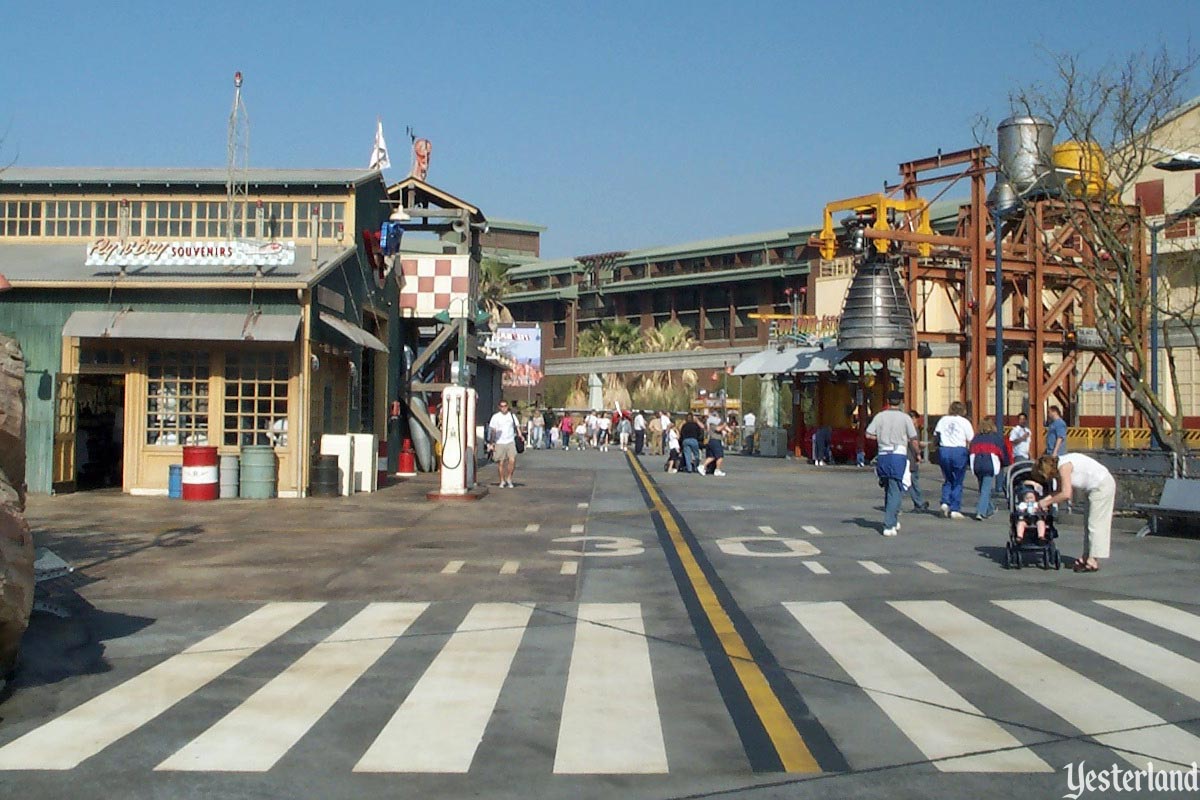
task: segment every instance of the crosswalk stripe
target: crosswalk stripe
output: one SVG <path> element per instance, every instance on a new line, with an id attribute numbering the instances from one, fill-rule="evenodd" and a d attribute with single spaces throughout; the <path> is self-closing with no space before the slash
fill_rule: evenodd
<path id="1" fill-rule="evenodd" d="M 1100 743 L 1112 748 L 1137 768 L 1144 768 L 1147 755 L 1188 764 L 1200 750 L 1200 740 L 1112 691 L 944 601 L 892 601 L 892 606 L 997 676 Z"/>
<path id="2" fill-rule="evenodd" d="M 801 527 L 805 532 L 811 535 L 823 535 L 823 532 L 818 528 L 814 526 L 810 525 L 805 525 Z"/>
<path id="3" fill-rule="evenodd" d="M 858 563 L 870 572 L 877 574 L 890 574 L 889 570 L 874 561 L 859 561 Z"/>
<path id="4" fill-rule="evenodd" d="M 936 574 L 946 574 L 949 572 L 942 567 L 932 562 L 926 561 L 918 561 L 917 564 L 930 572 Z"/>
<path id="5" fill-rule="evenodd" d="M 354 772 L 407 773 L 467 773 L 470 767 L 532 613 L 532 607 L 510 603 L 486 603 L 475 605 L 354 768 Z"/>
<path id="6" fill-rule="evenodd" d="M 536 523 L 531 523 L 526 526 L 525 531 L 527 533 L 537 533 L 540 529 L 540 524 Z"/>
<path id="7" fill-rule="evenodd" d="M 993 601 L 998 605 L 1024 618 L 1194 700 L 1200 700 L 1200 664 L 1160 646 L 1047 600 L 1019 600 L 1015 601 Z"/>
<path id="8" fill-rule="evenodd" d="M 0 749 L 0 770 L 23 769 L 66 770 L 72 768 L 148 722 L 300 623 L 324 605 L 320 602 L 269 603 L 176 655 L 19 738 Z"/>
<path id="9" fill-rule="evenodd" d="M 803 561 L 802 564 L 815 574 L 830 574 L 828 569 L 818 562 L 814 561 Z"/>
<path id="10" fill-rule="evenodd" d="M 580 534 L 584 532 L 585 528 L 584 524 L 572 524 L 570 530 L 571 534 Z"/>
<path id="11" fill-rule="evenodd" d="M 1161 627 L 1200 642 L 1200 616 L 1195 615 L 1158 602 L 1145 600 L 1098 600 L 1100 604 L 1154 625 Z"/>
<path id="12" fill-rule="evenodd" d="M 984 717 L 979 710 L 911 656 L 841 602 L 784 603 L 785 607 L 896 725 L 939 770 L 951 772 L 1048 772 L 1054 769 L 996 723 Z"/>
<path id="13" fill-rule="evenodd" d="M 563 575 L 574 575 L 578 574 L 579 563 L 575 561 L 565 561 L 562 565 L 560 572 Z"/>
<path id="14" fill-rule="evenodd" d="M 730 510 L 739 511 L 744 511 L 744 507 L 737 505 L 732 505 Z"/>
<path id="15" fill-rule="evenodd" d="M 578 502 L 577 507 L 581 509 L 585 509 L 589 507 L 589 503 L 587 502 Z"/>
<path id="16" fill-rule="evenodd" d="M 638 604 L 587 604 L 580 605 L 553 770 L 557 774 L 655 774 L 669 771 L 641 609 Z"/>
<path id="17" fill-rule="evenodd" d="M 500 575 L 512 575 L 518 573 L 520 562 L 518 561 L 505 561 L 500 570 Z"/>
<path id="18" fill-rule="evenodd" d="M 465 561 L 459 560 L 452 560 L 446 564 L 446 565 L 441 571 L 442 574 L 457 574 L 462 569 L 465 564 Z"/>
<path id="19" fill-rule="evenodd" d="M 773 527 L 765 525 L 759 525 L 759 529 L 763 534 L 768 535 L 777 535 L 777 531 Z"/>
<path id="20" fill-rule="evenodd" d="M 221 720 L 158 766 L 158 770 L 262 772 L 271 769 L 329 709 L 366 670 L 370 668 L 427 608 L 429 603 L 372 603 L 304 655 Z"/>

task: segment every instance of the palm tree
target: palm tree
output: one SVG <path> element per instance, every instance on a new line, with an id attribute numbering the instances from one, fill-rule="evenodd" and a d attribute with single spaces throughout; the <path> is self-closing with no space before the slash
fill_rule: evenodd
<path id="1" fill-rule="evenodd" d="M 678 408 L 687 405 L 692 389 L 698 381 L 697 373 L 689 368 L 680 371 L 660 370 L 641 375 L 634 393 L 638 398 L 638 404 L 645 406 Z M 695 350 L 701 348 L 690 329 L 673 320 L 669 320 L 643 334 L 645 344 L 644 352 L 677 352 Z"/>
<path id="2" fill-rule="evenodd" d="M 502 302 L 510 287 L 506 277 L 507 267 L 504 263 L 492 258 L 483 258 L 480 265 L 478 292 L 478 305 L 490 315 L 494 323 L 509 324 L 514 321 L 510 309 Z"/>
<path id="3" fill-rule="evenodd" d="M 618 319 L 604 321 L 582 332 L 578 342 L 578 355 L 582 357 L 609 357 L 643 352 L 644 346 L 642 334 L 639 328 L 625 320 Z M 628 409 L 630 403 L 630 392 L 622 373 L 609 372 L 604 375 L 603 397 L 606 409 L 616 402 Z M 575 390 L 572 394 L 573 399 L 586 405 L 586 378 L 582 375 L 577 379 Z"/>

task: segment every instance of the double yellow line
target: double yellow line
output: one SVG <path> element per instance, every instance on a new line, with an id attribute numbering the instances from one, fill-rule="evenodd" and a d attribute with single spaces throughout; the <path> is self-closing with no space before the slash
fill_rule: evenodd
<path id="1" fill-rule="evenodd" d="M 700 606 L 719 642 L 724 656 L 736 676 L 776 753 L 784 771 L 791 773 L 807 773 L 822 772 L 821 768 L 744 639 L 701 566 L 695 552 L 685 537 L 678 521 L 637 459 L 630 454 L 629 461 L 653 508 L 658 514 Z"/>

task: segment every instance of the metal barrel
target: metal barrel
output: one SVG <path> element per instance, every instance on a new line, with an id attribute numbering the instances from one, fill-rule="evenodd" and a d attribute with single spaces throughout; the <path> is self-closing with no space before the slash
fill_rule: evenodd
<path id="1" fill-rule="evenodd" d="M 314 497 L 339 497 L 341 487 L 340 474 L 337 455 L 318 455 L 315 461 L 312 472 L 312 479 L 310 489 L 310 495 Z"/>
<path id="2" fill-rule="evenodd" d="M 220 455 L 220 467 L 219 471 L 220 477 L 219 495 L 221 499 L 235 498 L 239 497 L 239 471 L 240 460 L 238 455 L 234 454 Z"/>
<path id="3" fill-rule="evenodd" d="M 274 449 L 271 445 L 249 445 L 241 447 L 240 474 L 240 497 L 250 499 L 268 499 L 276 496 L 277 465 Z"/>
<path id="4" fill-rule="evenodd" d="M 170 464 L 169 468 L 168 493 L 168 498 L 179 499 L 182 497 L 182 464 Z"/>
<path id="5" fill-rule="evenodd" d="M 218 496 L 218 449 L 214 446 L 187 445 L 182 448 L 182 496 L 183 500 L 198 501 L 216 500 Z"/>

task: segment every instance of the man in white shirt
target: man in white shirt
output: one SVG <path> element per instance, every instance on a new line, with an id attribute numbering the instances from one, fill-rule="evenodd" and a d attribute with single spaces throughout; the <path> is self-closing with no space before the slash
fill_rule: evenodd
<path id="1" fill-rule="evenodd" d="M 612 419 L 605 412 L 598 416 L 596 423 L 598 431 L 598 447 L 603 452 L 609 451 L 609 443 L 612 424 Z"/>
<path id="2" fill-rule="evenodd" d="M 743 416 L 743 451 L 749 453 L 753 451 L 753 445 L 756 423 L 756 416 L 751 410 Z"/>
<path id="3" fill-rule="evenodd" d="M 666 411 L 662 411 L 659 415 L 660 426 L 663 434 L 661 441 L 661 454 L 665 454 L 669 452 L 667 437 L 666 433 L 671 426 L 671 417 Z"/>
<path id="4" fill-rule="evenodd" d="M 516 454 L 517 421 L 507 402 L 502 399 L 498 406 L 498 411 L 492 415 L 488 424 L 489 440 L 489 447 L 492 451 L 493 460 L 497 461 L 500 480 L 500 488 L 515 488 L 512 479 L 515 470 Z"/>
<path id="5" fill-rule="evenodd" d="M 1010 431 L 1008 438 L 1011 444 L 1013 460 L 1028 460 L 1030 456 L 1031 431 L 1028 425 L 1027 414 L 1021 413 L 1018 417 L 1017 423 Z"/>
<path id="6" fill-rule="evenodd" d="M 634 454 L 638 456 L 642 455 L 645 441 L 647 424 L 644 416 L 640 410 L 636 414 L 633 420 L 634 446 Z"/>

